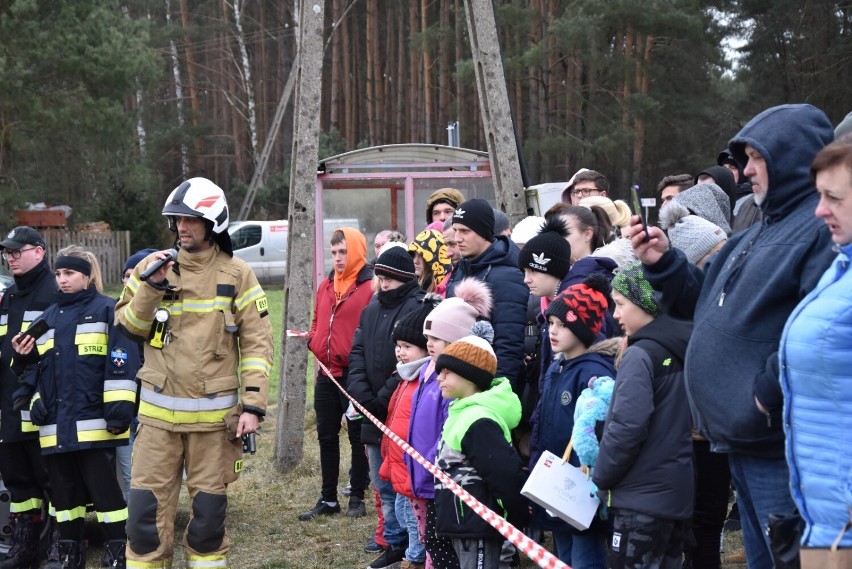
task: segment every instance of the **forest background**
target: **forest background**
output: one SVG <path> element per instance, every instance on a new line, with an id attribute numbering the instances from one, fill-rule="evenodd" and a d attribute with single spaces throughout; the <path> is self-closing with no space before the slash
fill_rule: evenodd
<path id="1" fill-rule="evenodd" d="M 105 219 L 116 229 L 132 229 L 133 248 L 161 243 L 163 224 L 159 213 L 167 193 L 187 176 L 206 175 L 225 189 L 233 211 L 240 207 L 295 58 L 298 0 L 0 0 L 0 227 L 13 226 L 12 210 L 29 202 L 71 205 L 74 223 Z M 495 0 L 509 95 L 530 183 L 566 180 L 581 166 L 606 173 L 618 197 L 630 183 L 639 182 L 648 198 L 662 175 L 699 171 L 715 163 L 715 156 L 750 117 L 769 105 L 807 101 L 824 110 L 835 124 L 852 108 L 852 2 L 820 0 Z M 326 0 L 326 20 L 320 158 L 371 145 L 414 142 L 446 144 L 446 124 L 459 120 L 462 147 L 486 150 L 462 0 Z M 293 110 L 291 105 L 272 149 L 264 187 L 259 193 L 249 218 L 286 218 Z"/>

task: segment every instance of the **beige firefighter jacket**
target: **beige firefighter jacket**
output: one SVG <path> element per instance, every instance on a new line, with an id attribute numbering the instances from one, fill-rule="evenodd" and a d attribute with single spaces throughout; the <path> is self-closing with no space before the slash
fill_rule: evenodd
<path id="1" fill-rule="evenodd" d="M 138 264 L 128 282 L 116 307 L 116 323 L 132 335 L 144 339 L 144 364 L 138 374 L 141 383 L 139 417 L 140 423 L 179 432 L 224 430 L 226 417 L 229 422 L 240 413 L 239 405 L 262 416 L 265 412 L 268 393 L 268 378 L 273 358 L 272 331 L 268 316 L 267 298 L 248 264 L 223 252 L 215 244 L 211 249 L 198 253 L 178 252 L 179 273 L 174 266 L 167 273 L 168 289 L 162 290 L 140 280 L 139 276 L 154 258 L 153 254 Z M 159 308 L 168 309 L 168 321 L 164 324 L 154 318 Z"/>

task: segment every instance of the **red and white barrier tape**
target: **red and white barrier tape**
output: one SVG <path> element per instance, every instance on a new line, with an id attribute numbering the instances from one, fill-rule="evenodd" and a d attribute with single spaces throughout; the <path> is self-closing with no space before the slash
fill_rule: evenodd
<path id="1" fill-rule="evenodd" d="M 541 568 L 546 569 L 572 569 L 546 549 L 527 536 L 502 517 L 477 500 L 456 483 L 441 470 L 429 461 L 374 416 L 349 395 L 345 388 L 341 386 L 326 367 L 319 360 L 315 360 L 325 375 L 340 389 L 359 411 L 394 442 L 416 461 L 436 477 L 457 496 L 465 502 L 478 515 L 487 522 Z"/>

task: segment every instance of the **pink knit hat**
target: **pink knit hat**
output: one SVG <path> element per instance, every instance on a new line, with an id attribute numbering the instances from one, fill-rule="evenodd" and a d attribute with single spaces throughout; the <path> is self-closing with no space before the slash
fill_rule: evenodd
<path id="1" fill-rule="evenodd" d="M 479 318 L 490 319 L 493 300 L 489 287 L 480 280 L 473 278 L 465 278 L 454 289 L 455 296 L 444 300 L 425 318 L 423 329 L 424 335 L 431 336 L 450 343 L 469 335 L 474 324 Z"/>

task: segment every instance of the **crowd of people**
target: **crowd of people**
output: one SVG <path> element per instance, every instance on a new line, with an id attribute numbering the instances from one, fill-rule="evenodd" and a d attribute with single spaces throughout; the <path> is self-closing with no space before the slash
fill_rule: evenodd
<path id="1" fill-rule="evenodd" d="M 582 168 L 568 183 L 559 204 L 510 228 L 506 214 L 453 188 L 438 189 L 427 201 L 425 227 L 410 241 L 391 229 L 376 234 L 370 261 L 366 236 L 356 227 L 339 227 L 329 239 L 333 268 L 317 288 L 307 346 L 318 361 L 313 400 L 322 480 L 317 502 L 297 517 L 303 522 L 342 513 L 354 519 L 368 515 L 366 494 L 372 485 L 376 522 L 363 550 L 378 555 L 368 568 L 479 569 L 518 566 L 519 552 L 469 506 L 363 415 L 367 410 L 469 494 L 538 540 L 548 535 L 557 558 L 575 568 L 720 568 L 720 542 L 731 489 L 735 488 L 748 567 L 774 567 L 772 524 L 801 519 L 803 548 L 852 547 L 852 534 L 845 532 L 852 509 L 852 458 L 837 447 L 852 417 L 849 268 L 852 239 L 852 136 L 835 133 L 824 112 L 809 105 L 782 105 L 758 114 L 733 137 L 714 165 L 697 174 L 673 174 L 660 180 L 660 227 L 647 225 L 624 201 L 610 199 L 608 179 L 598 171 Z M 228 567 L 227 487 L 242 470 L 242 437 L 255 431 L 265 412 L 273 343 L 266 298 L 250 268 L 232 254 L 224 192 L 207 179 L 193 177 L 174 189 L 162 210 L 180 246 L 174 251 L 142 250 L 127 260 L 120 299 L 104 297 L 98 260 L 92 253 L 73 245 L 47 260 L 45 239 L 31 227 L 16 227 L 0 244 L 15 281 L 0 303 L 0 472 L 11 493 L 12 548 L 0 569 L 31 567 L 46 557 L 48 569 L 84 568 L 86 563 L 85 512 L 93 507 L 106 538 L 103 566 L 154 569 L 171 567 L 178 491 L 186 479 L 191 513 L 183 541 L 188 567 Z M 612 385 L 606 418 L 592 428 L 593 453 L 570 452 L 567 460 L 589 472 L 601 505 L 589 528 L 582 531 L 522 496 L 521 488 L 545 451 L 561 456 L 578 436 L 578 402 L 602 385 Z M 341 504 L 340 429 L 345 424 L 351 453 L 345 510 Z M 50 532 L 50 548 L 40 551 L 38 535 Z M 125 448 L 134 436 L 132 469 Z M 123 481 L 102 474 L 117 467 Z"/>

